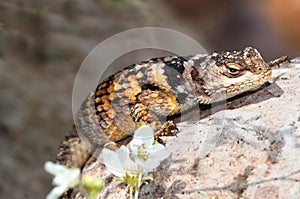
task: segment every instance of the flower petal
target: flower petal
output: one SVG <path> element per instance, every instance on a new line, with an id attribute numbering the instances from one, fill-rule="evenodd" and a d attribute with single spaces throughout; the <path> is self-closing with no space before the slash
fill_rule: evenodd
<path id="1" fill-rule="evenodd" d="M 131 160 L 130 155 L 129 149 L 126 147 L 122 145 L 117 151 L 121 164 L 122 166 L 123 164 L 123 169 L 124 167 L 126 171 L 126 168 L 130 168 L 132 169 L 136 168 L 136 167 L 135 163 Z"/>
<path id="2" fill-rule="evenodd" d="M 49 161 L 47 161 L 44 165 L 44 169 L 49 173 L 56 176 L 57 175 L 58 175 L 62 172 L 63 172 L 67 169 L 69 168 L 63 165 L 56 164 Z"/>
<path id="3" fill-rule="evenodd" d="M 158 153 L 158 156 L 160 152 L 164 150 L 166 150 L 165 146 L 161 144 L 157 143 L 158 144 L 151 145 L 148 149 L 148 153 L 150 154 L 154 154 Z"/>
<path id="4" fill-rule="evenodd" d="M 55 176 L 53 180 L 53 184 L 59 186 L 73 187 L 79 183 L 80 177 L 80 169 L 78 168 L 76 169 L 69 169 L 64 171 L 60 174 Z"/>
<path id="5" fill-rule="evenodd" d="M 64 187 L 61 186 L 53 188 L 51 192 L 46 196 L 46 199 L 57 199 L 66 191 L 67 187 Z"/>
<path id="6" fill-rule="evenodd" d="M 126 162 L 128 160 L 130 153 L 129 149 L 126 147 L 122 145 L 116 152 L 118 155 L 118 157 L 121 163 L 121 165 L 123 165 L 125 161 Z"/>
<path id="7" fill-rule="evenodd" d="M 142 126 L 137 129 L 134 134 L 133 140 L 130 142 L 130 146 L 131 150 L 136 151 L 136 148 L 143 145 L 146 147 L 147 147 L 153 144 L 154 140 L 154 133 L 152 129 L 149 125 L 145 126 Z"/>
<path id="8" fill-rule="evenodd" d="M 170 153 L 163 145 L 159 146 L 155 147 L 155 150 L 152 151 L 157 151 L 153 153 L 149 153 L 148 158 L 145 162 L 143 166 L 144 173 L 145 172 L 149 172 L 154 170 L 155 168 L 159 166 L 162 161 L 168 157 L 169 157 Z"/>
<path id="9" fill-rule="evenodd" d="M 48 161 L 48 162 L 45 163 L 44 167 L 47 172 L 53 175 L 54 175 L 54 180 L 53 178 L 52 184 L 59 186 L 72 187 L 78 184 L 80 176 L 80 170 L 79 168 L 73 169 L 67 167 L 63 165 L 56 164 Z"/>
<path id="10" fill-rule="evenodd" d="M 124 172 L 123 166 L 119 158 L 119 154 L 111 150 L 105 148 L 102 150 L 103 156 L 103 161 L 108 170 L 114 174 L 115 176 L 122 177 L 125 175 L 125 170 Z"/>

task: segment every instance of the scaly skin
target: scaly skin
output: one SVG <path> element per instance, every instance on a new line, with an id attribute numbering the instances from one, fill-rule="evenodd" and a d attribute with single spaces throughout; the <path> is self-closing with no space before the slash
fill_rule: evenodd
<path id="1" fill-rule="evenodd" d="M 72 130 L 72 135 L 66 138 L 60 147 L 57 157 L 57 161 L 62 164 L 72 167 L 82 167 L 86 162 L 91 152 L 95 150 L 101 150 L 105 144 L 112 142 L 117 143 L 131 136 L 138 127 L 143 124 L 150 124 L 154 127 L 157 137 L 164 135 L 176 135 L 177 129 L 173 121 L 168 120 L 169 116 L 180 113 L 189 109 L 198 104 L 209 104 L 222 101 L 247 91 L 256 89 L 269 80 L 271 76 L 271 66 L 285 61 L 285 59 L 280 59 L 266 63 L 256 49 L 248 47 L 241 51 L 214 53 L 210 55 L 200 54 L 193 56 L 179 57 L 175 56 L 150 59 L 141 63 L 132 65 L 117 73 L 111 76 L 97 86 L 96 90 L 89 95 L 82 105 L 78 113 L 77 120 L 75 121 L 76 129 Z"/>

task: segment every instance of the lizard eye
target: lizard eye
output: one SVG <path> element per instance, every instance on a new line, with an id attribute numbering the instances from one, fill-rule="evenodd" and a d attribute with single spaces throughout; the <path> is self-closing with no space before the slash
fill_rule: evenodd
<path id="1" fill-rule="evenodd" d="M 240 70 L 239 66 L 238 66 L 234 64 L 229 64 L 231 65 L 227 65 L 227 69 L 229 74 L 233 75 L 237 75 L 240 71 Z"/>
<path id="2" fill-rule="evenodd" d="M 237 69 L 233 68 L 228 68 L 228 72 L 233 75 L 237 74 L 239 71 Z"/>

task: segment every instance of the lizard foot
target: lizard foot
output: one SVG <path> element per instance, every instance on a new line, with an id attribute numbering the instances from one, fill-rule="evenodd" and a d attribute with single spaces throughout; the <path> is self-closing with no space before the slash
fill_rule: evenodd
<path id="1" fill-rule="evenodd" d="M 177 132 L 178 134 L 178 129 L 174 123 L 173 121 L 166 121 L 161 127 L 159 131 L 155 133 L 155 139 L 157 139 L 161 136 L 176 136 Z"/>

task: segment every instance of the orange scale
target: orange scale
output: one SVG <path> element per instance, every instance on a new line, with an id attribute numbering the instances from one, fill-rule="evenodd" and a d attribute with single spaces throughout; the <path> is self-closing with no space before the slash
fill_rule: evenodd
<path id="1" fill-rule="evenodd" d="M 136 95 L 138 94 L 142 91 L 141 87 L 135 87 L 133 92 L 135 96 Z"/>
<path id="2" fill-rule="evenodd" d="M 124 86 L 122 87 L 126 89 L 129 88 L 131 85 L 127 83 L 125 83 L 121 86 Z"/>
<path id="3" fill-rule="evenodd" d="M 100 87 L 101 88 L 105 88 L 107 85 L 107 83 L 105 82 L 101 84 Z"/>
<path id="4" fill-rule="evenodd" d="M 110 133 L 109 139 L 112 141 L 118 141 L 125 137 L 127 135 L 125 134 L 118 129 L 118 127 L 114 127 L 112 131 Z"/>
<path id="5" fill-rule="evenodd" d="M 133 81 L 137 81 L 136 78 L 136 76 L 135 75 L 131 75 L 128 77 L 128 81 L 132 82 Z"/>
<path id="6" fill-rule="evenodd" d="M 101 112 L 103 109 L 103 105 L 99 105 L 98 107 L 97 105 L 97 111 Z"/>
<path id="7" fill-rule="evenodd" d="M 101 118 L 105 121 L 110 121 L 112 120 L 108 117 L 103 117 Z"/>
<path id="8" fill-rule="evenodd" d="M 109 109 L 107 112 L 109 118 L 114 119 L 116 114 L 116 113 L 113 109 Z"/>
<path id="9" fill-rule="evenodd" d="M 108 89 L 107 90 L 108 94 L 109 93 L 113 92 L 114 88 L 114 85 L 110 85 Z"/>
<path id="10" fill-rule="evenodd" d="M 135 95 L 132 95 L 129 97 L 130 101 L 136 101 L 136 99 Z"/>
<path id="11" fill-rule="evenodd" d="M 101 97 L 102 101 L 109 101 L 109 95 L 104 95 Z"/>
<path id="12" fill-rule="evenodd" d="M 101 98 L 97 97 L 95 100 L 96 103 L 100 103 L 102 101 Z"/>
<path id="13" fill-rule="evenodd" d="M 141 96 L 141 98 L 146 99 L 150 99 L 150 96 L 146 95 L 147 96 Z"/>
<path id="14" fill-rule="evenodd" d="M 109 100 L 113 100 L 116 96 L 114 92 L 111 92 L 109 96 Z"/>
<path id="15" fill-rule="evenodd" d="M 158 97 L 158 93 L 152 93 L 150 96 L 153 98 L 157 98 Z"/>
<path id="16" fill-rule="evenodd" d="M 118 84 L 115 84 L 114 86 L 114 90 L 117 91 L 121 89 L 122 89 L 122 85 Z"/>
<path id="17" fill-rule="evenodd" d="M 105 103 L 103 105 L 103 109 L 105 110 L 109 109 L 111 104 L 110 103 L 109 101 L 105 101 Z"/>
<path id="18" fill-rule="evenodd" d="M 131 88 L 129 88 L 124 91 L 125 96 L 127 96 L 129 98 L 133 93 L 133 89 Z"/>
<path id="19" fill-rule="evenodd" d="M 145 76 L 144 75 L 140 70 L 136 75 L 137 78 L 141 78 Z"/>

